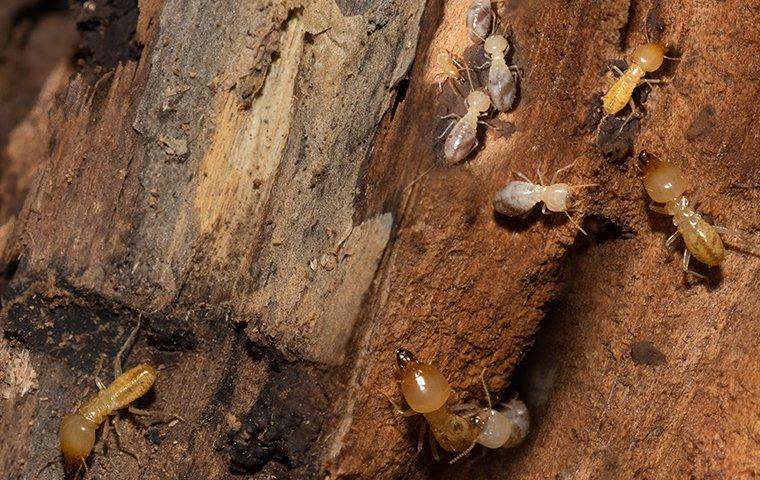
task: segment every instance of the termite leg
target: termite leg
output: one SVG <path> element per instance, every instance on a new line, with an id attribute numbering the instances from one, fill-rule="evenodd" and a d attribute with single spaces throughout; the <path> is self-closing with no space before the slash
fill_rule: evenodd
<path id="1" fill-rule="evenodd" d="M 673 234 L 666 240 L 665 245 L 668 250 L 672 249 L 673 245 L 674 242 L 679 238 L 680 234 L 681 233 L 677 231 Z"/>
<path id="2" fill-rule="evenodd" d="M 645 83 L 650 86 L 654 84 L 669 84 L 669 81 L 665 79 L 643 79 L 637 84 L 639 85 L 643 83 Z"/>
<path id="3" fill-rule="evenodd" d="M 609 67 L 613 72 L 619 76 L 623 76 L 624 74 L 624 73 L 621 69 L 614 65 L 610 65 Z"/>
<path id="4" fill-rule="evenodd" d="M 416 449 L 415 457 L 422 451 L 424 444 L 425 436 L 427 428 L 427 424 L 426 422 L 422 422 L 418 436 L 417 448 Z"/>
<path id="5" fill-rule="evenodd" d="M 122 440 L 121 433 L 119 430 L 118 417 L 118 413 L 117 416 L 113 418 L 113 423 L 114 431 L 116 435 L 117 443 L 119 450 L 133 457 L 136 461 L 139 467 L 141 464 L 140 460 L 138 455 L 128 449 L 124 448 Z"/>
<path id="6" fill-rule="evenodd" d="M 478 123 L 484 125 L 489 128 L 496 131 L 501 132 L 502 130 L 501 128 L 494 126 L 485 121 L 481 120 L 479 120 Z"/>
<path id="7" fill-rule="evenodd" d="M 682 268 L 685 273 L 691 274 L 695 276 L 704 280 L 707 280 L 707 277 L 703 275 L 689 269 L 689 265 L 691 254 L 687 247 L 684 250 L 682 265 Z"/>
<path id="8" fill-rule="evenodd" d="M 487 60 L 482 64 L 480 65 L 475 67 L 475 69 L 480 70 L 490 65 L 491 61 L 490 59 L 488 60 Z"/>
<path id="9" fill-rule="evenodd" d="M 405 417 L 409 417 L 413 416 L 418 413 L 411 409 L 405 409 L 401 408 L 391 397 L 384 393 L 383 394 L 391 404 L 398 415 Z"/>
<path id="10" fill-rule="evenodd" d="M 439 140 L 446 136 L 446 135 L 453 126 L 456 123 L 454 122 L 456 121 L 452 120 L 443 132 L 442 134 L 437 137 L 437 140 Z"/>
<path id="11" fill-rule="evenodd" d="M 568 211 L 563 212 L 565 213 L 568 219 L 573 225 L 577 227 L 580 232 L 587 236 L 588 236 L 587 232 L 575 221 L 573 219 L 570 215 Z"/>
<path id="12" fill-rule="evenodd" d="M 668 213 L 665 209 L 664 207 L 653 204 L 655 203 L 650 203 L 649 206 L 650 210 L 654 211 L 654 212 L 666 215 L 668 215 Z"/>
<path id="13" fill-rule="evenodd" d="M 631 110 L 631 112 L 626 118 L 622 124 L 618 131 L 618 133 L 622 132 L 623 128 L 635 117 L 639 117 L 641 116 L 636 107 L 634 102 L 632 98 L 631 99 L 630 97 L 628 102 L 630 106 Z"/>
<path id="14" fill-rule="evenodd" d="M 155 419 L 147 423 L 150 425 L 165 423 L 169 423 L 174 420 L 185 421 L 182 417 L 178 415 L 173 413 L 169 413 L 158 411 L 149 411 L 142 409 L 137 408 L 130 405 L 128 406 L 128 410 L 131 414 L 139 416 L 154 417 Z"/>
<path id="15" fill-rule="evenodd" d="M 537 165 L 536 173 L 538 178 L 539 184 L 543 186 L 545 185 L 543 175 L 542 169 L 541 169 L 543 162 L 542 162 Z"/>
<path id="16" fill-rule="evenodd" d="M 575 162 L 572 163 L 555 171 L 549 183 L 550 185 L 553 184 L 560 173 L 567 170 L 571 168 L 575 165 Z"/>
<path id="17" fill-rule="evenodd" d="M 113 361 L 114 379 L 122 374 L 122 360 L 124 355 L 129 352 L 135 341 L 139 330 L 141 325 L 141 314 L 138 314 L 137 324 L 133 331 L 132 331 L 124 344 L 121 348 L 117 353 Z"/>
<path id="18" fill-rule="evenodd" d="M 529 178 L 522 173 L 520 172 L 515 172 L 520 178 L 529 183 L 533 183 Z"/>
<path id="19" fill-rule="evenodd" d="M 95 382 L 97 387 L 99 391 L 105 390 L 106 388 L 105 384 L 97 377 L 95 377 Z"/>
<path id="20" fill-rule="evenodd" d="M 452 406 L 450 408 L 452 412 L 459 412 L 469 410 L 477 409 L 479 408 L 477 404 L 471 403 L 462 403 L 464 404 L 460 404 Z"/>
<path id="21" fill-rule="evenodd" d="M 437 449 L 436 442 L 432 429 L 428 429 L 428 437 L 431 449 L 432 454 L 434 458 L 436 461 L 440 461 L 440 457 Z"/>

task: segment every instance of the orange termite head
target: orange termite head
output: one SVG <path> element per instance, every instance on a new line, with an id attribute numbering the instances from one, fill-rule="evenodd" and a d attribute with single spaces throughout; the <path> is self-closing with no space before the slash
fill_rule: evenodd
<path id="1" fill-rule="evenodd" d="M 77 413 L 73 413 L 63 417 L 61 424 L 59 435 L 61 452 L 63 453 L 66 465 L 66 469 L 70 471 L 81 467 L 91 452 L 95 442 L 97 424 L 85 418 Z"/>
<path id="2" fill-rule="evenodd" d="M 653 72 L 660 68 L 664 60 L 665 54 L 664 48 L 661 44 L 655 43 L 647 43 L 636 48 L 632 55 L 632 62 L 638 64 L 645 72 Z"/>
<path id="3" fill-rule="evenodd" d="M 665 203 L 670 201 L 674 201 L 681 197 L 687 188 L 687 183 L 684 175 L 681 169 L 671 163 L 662 161 L 655 155 L 643 150 L 638 157 L 641 164 L 644 175 L 643 182 L 648 195 L 656 202 Z"/>
<path id="4" fill-rule="evenodd" d="M 407 403 L 417 413 L 429 413 L 437 410 L 444 406 L 450 396 L 452 391 L 447 380 L 437 368 L 429 364 L 419 362 L 410 351 L 401 348 L 396 351 L 396 357 L 400 372 L 399 382 L 402 393 Z"/>

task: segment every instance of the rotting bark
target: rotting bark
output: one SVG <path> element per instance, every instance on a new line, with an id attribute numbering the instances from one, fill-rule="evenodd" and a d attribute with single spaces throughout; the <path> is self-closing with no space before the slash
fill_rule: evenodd
<path id="1" fill-rule="evenodd" d="M 462 100 L 447 87 L 440 96 L 433 80 L 433 53 L 448 48 L 481 63 L 461 24 L 467 2 L 252 2 L 187 0 L 95 1 L 93 10 L 79 12 L 80 42 L 74 76 L 65 64 L 53 71 L 35 106 L 9 137 L 7 169 L 40 163 L 29 188 L 1 189 L 3 205 L 23 204 L 2 257 L 10 281 L 4 293 L 2 358 L 11 357 L 15 381 L 3 383 L 1 434 L 19 441 L 0 445 L 0 467 L 11 477 L 29 478 L 55 456 L 59 416 L 94 391 L 93 375 L 109 378 L 109 363 L 140 314 L 146 326 L 127 363 L 146 361 L 162 366 L 156 388 L 137 406 L 182 414 L 185 421 L 171 427 L 122 421 L 123 440 L 142 458 L 142 468 L 116 448 L 93 455 L 89 472 L 102 478 L 226 478 L 234 472 L 265 478 L 749 478 L 760 472 L 758 417 L 758 258 L 734 251 L 710 285 L 683 282 L 677 262 L 666 262 L 662 245 L 670 220 L 649 213 L 630 153 L 645 147 L 684 166 L 706 210 L 721 224 L 756 235 L 760 228 L 760 178 L 754 104 L 760 7 L 736 0 L 708 5 L 684 1 L 507 2 L 504 17 L 514 49 L 512 59 L 523 71 L 517 109 L 499 118 L 517 127 L 506 139 L 489 132 L 477 154 L 458 166 L 441 167 L 438 114 L 462 110 Z M 503 392 L 510 378 L 532 408 L 536 425 L 526 444 L 510 452 L 488 452 L 488 461 L 433 464 L 427 452 L 411 463 L 419 420 L 394 417 L 382 392 L 395 395 L 392 351 L 402 345 L 440 366 L 462 399 L 481 401 L 479 374 L 486 367 L 492 392 Z M 623 129 L 608 120 L 596 135 L 598 99 L 607 65 L 645 39 L 645 32 L 668 41 L 683 60 L 667 64 L 660 75 L 673 83 L 640 93 L 647 115 Z M 516 171 L 532 174 L 538 164 L 554 170 L 573 161 L 572 181 L 601 183 L 582 199 L 586 240 L 563 217 L 534 215 L 516 222 L 493 216 L 489 199 Z M 46 468 L 41 478 L 60 478 L 60 464 Z M 518 369 L 542 324 L 535 347 Z"/>

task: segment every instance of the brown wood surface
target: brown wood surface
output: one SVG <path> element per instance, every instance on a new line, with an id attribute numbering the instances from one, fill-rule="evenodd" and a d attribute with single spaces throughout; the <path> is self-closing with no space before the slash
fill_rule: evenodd
<path id="1" fill-rule="evenodd" d="M 0 388 L 0 448 L 0 471 L 8 478 L 30 478 L 56 456 L 59 418 L 95 391 L 94 376 L 111 380 L 111 360 L 141 315 L 144 328 L 126 366 L 148 361 L 160 367 L 157 385 L 137 406 L 182 415 L 182 423 L 153 425 L 125 413 L 119 423 L 122 446 L 138 455 L 141 465 L 111 442 L 92 456 L 89 474 L 94 478 L 216 479 L 241 474 L 256 478 L 750 479 L 760 475 L 760 377 L 758 373 L 760 201 L 757 120 L 760 6 L 752 2 L 511 0 L 498 8 L 514 49 L 509 57 L 522 71 L 517 109 L 493 120 L 515 125 L 510 135 L 481 131 L 482 146 L 461 165 L 443 166 L 440 115 L 463 111 L 462 100 L 447 86 L 440 95 L 434 81 L 434 54 L 446 48 L 479 65 L 482 53 L 467 40 L 463 20 L 468 1 L 251 1 L 157 0 L 113 2 L 98 0 L 74 7 L 79 36 L 43 50 L 48 57 L 18 114 L 3 116 L 0 190 L 4 277 Z M 441 367 L 462 401 L 484 401 L 478 378 L 485 368 L 492 395 L 519 393 L 533 413 L 533 432 L 518 449 L 474 453 L 453 466 L 433 461 L 427 449 L 413 460 L 420 418 L 397 418 L 383 394 L 396 398 L 393 351 L 402 345 Z M 649 212 L 633 154 L 645 148 L 682 166 L 690 181 L 689 195 L 720 224 L 746 233 L 744 239 L 726 238 L 735 248 L 707 283 L 684 279 L 678 254 L 665 251 L 663 241 L 673 230 L 669 219 Z M 573 217 L 591 234 L 586 238 L 563 216 L 534 214 L 515 222 L 493 215 L 491 196 L 520 170 L 532 177 L 540 164 L 549 172 L 575 161 L 567 181 L 600 185 L 584 191 Z M 598 123 L 599 95 L 612 79 L 606 70 L 648 37 L 666 42 L 677 57 L 654 76 L 670 82 L 637 93 L 646 115 L 623 128 L 612 118 Z M 0 26 L 13 29 L 24 1 L 0 6 Z M 18 69 L 0 69 L 0 88 L 18 81 Z M 61 478 L 61 464 L 54 461 L 39 478 Z"/>

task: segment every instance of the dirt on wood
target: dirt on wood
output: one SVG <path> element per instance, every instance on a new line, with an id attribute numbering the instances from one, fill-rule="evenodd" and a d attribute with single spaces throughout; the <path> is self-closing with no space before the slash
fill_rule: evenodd
<path id="1" fill-rule="evenodd" d="M 126 363 L 150 362 L 160 368 L 156 386 L 136 406 L 183 416 L 180 423 L 150 425 L 126 413 L 121 422 L 122 439 L 142 464 L 115 446 L 93 453 L 88 468 L 93 478 L 271 478 L 750 479 L 760 475 L 760 377 L 758 373 L 760 202 L 756 97 L 760 6 L 741 1 L 616 0 L 607 2 L 510 0 L 499 5 L 500 23 L 513 46 L 508 59 L 522 71 L 516 108 L 491 120 L 509 133 L 481 129 L 481 146 L 465 161 L 448 167 L 443 160 L 440 115 L 463 112 L 463 99 L 447 84 L 440 93 L 434 78 L 436 52 L 447 49 L 475 64 L 485 60 L 467 38 L 463 20 L 468 1 L 118 1 L 76 2 L 73 13 L 38 10 L 35 33 L 52 16 L 71 28 L 66 45 L 48 39 L 22 103 L 2 114 L 0 190 L 4 270 L 0 357 L 10 359 L 0 378 L 0 434 L 16 441 L 0 443 L 0 471 L 17 478 L 61 478 L 62 466 L 56 459 L 59 418 L 96 391 L 94 377 L 111 380 L 110 362 L 140 317 L 144 327 Z M 476 450 L 456 464 L 434 461 L 427 447 L 415 457 L 420 418 L 395 416 L 385 395 L 401 400 L 394 379 L 394 350 L 400 346 L 441 367 L 461 402 L 484 402 L 480 376 L 485 368 L 489 392 L 504 401 L 517 393 L 531 409 L 532 429 L 525 443 L 512 450 Z M 683 275 L 678 252 L 668 252 L 662 244 L 673 231 L 671 219 L 650 211 L 634 157 L 644 148 L 683 167 L 700 211 L 743 235 L 727 237 L 728 259 L 703 282 Z M 588 232 L 587 238 L 563 215 L 532 214 L 519 220 L 494 215 L 490 200 L 518 171 L 534 178 L 538 167 L 549 173 L 574 162 L 562 181 L 599 184 L 581 194 L 571 217 Z M 613 80 L 609 65 L 627 66 L 629 53 L 648 38 L 665 42 L 674 57 L 652 77 L 668 81 L 636 90 L 641 118 L 602 118 L 599 97 Z M 0 49 L 15 65 L 0 64 L 0 91 L 7 92 L 22 64 L 36 55 L 9 39 Z M 0 7 L 0 27 L 15 28 L 19 14 L 37 3 L 16 0 Z"/>

